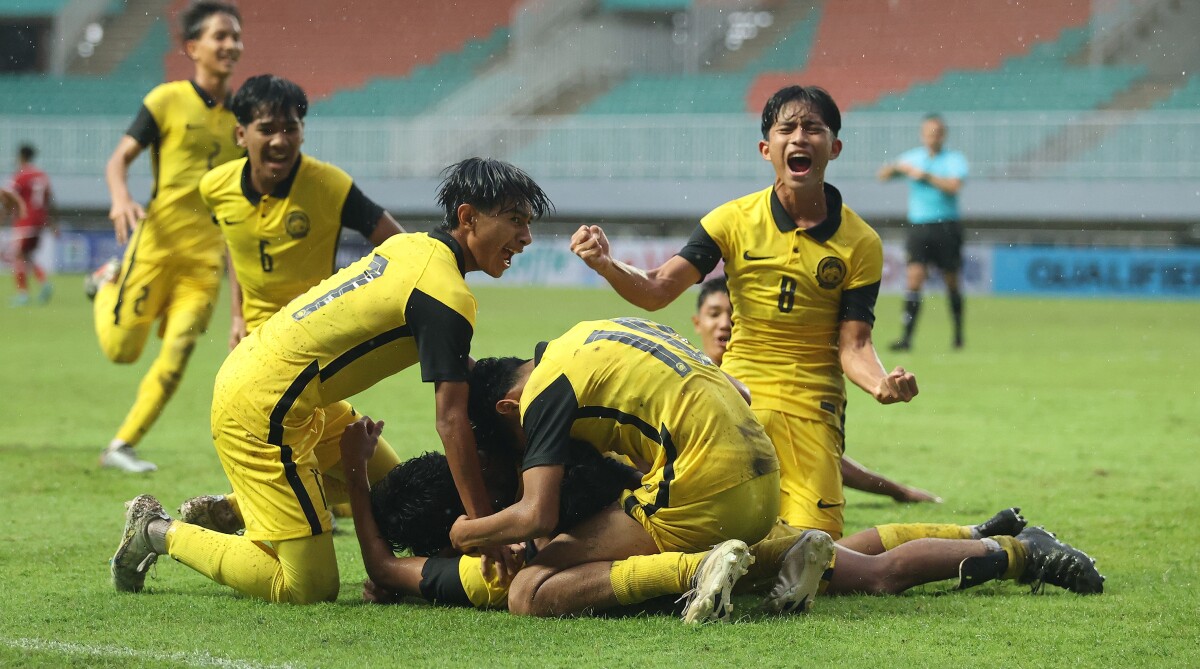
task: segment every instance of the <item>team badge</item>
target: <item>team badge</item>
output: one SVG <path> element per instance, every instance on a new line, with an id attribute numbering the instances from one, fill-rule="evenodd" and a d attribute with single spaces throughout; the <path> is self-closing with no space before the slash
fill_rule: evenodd
<path id="1" fill-rule="evenodd" d="M 307 214 L 302 211 L 297 210 L 289 213 L 286 218 L 285 223 L 285 231 L 294 239 L 298 239 L 306 237 L 310 230 L 310 222 Z"/>
<path id="2" fill-rule="evenodd" d="M 846 273 L 846 264 L 839 258 L 830 256 L 823 259 L 819 262 L 816 273 L 816 276 L 819 286 L 824 289 L 832 289 L 838 287 L 844 280 Z"/>

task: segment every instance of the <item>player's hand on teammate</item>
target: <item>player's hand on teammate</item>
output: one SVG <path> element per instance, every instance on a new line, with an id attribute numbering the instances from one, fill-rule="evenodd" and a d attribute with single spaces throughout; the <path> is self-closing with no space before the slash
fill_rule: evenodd
<path id="1" fill-rule="evenodd" d="M 109 217 L 113 224 L 117 243 L 122 246 L 127 243 L 130 236 L 137 226 L 146 216 L 144 209 L 131 198 L 120 201 L 115 201 L 110 209 Z"/>
<path id="2" fill-rule="evenodd" d="M 451 528 L 450 535 L 452 546 L 457 550 L 465 554 L 477 554 L 481 556 L 481 568 L 485 577 L 490 578 L 495 578 L 502 584 L 508 585 L 516 573 L 523 565 L 524 557 L 524 548 L 523 544 L 483 547 L 470 545 L 465 542 L 466 524 L 471 520 L 465 515 L 460 515 Z"/>
<path id="3" fill-rule="evenodd" d="M 876 400 L 882 404 L 890 404 L 900 402 L 909 402 L 919 393 L 915 376 L 901 367 L 897 367 L 890 373 L 881 379 L 877 387 L 872 393 Z"/>
<path id="4" fill-rule="evenodd" d="M 244 319 L 241 315 L 236 315 L 232 317 L 229 345 L 229 350 L 232 351 L 237 346 L 239 342 L 247 336 L 247 327 Z"/>
<path id="5" fill-rule="evenodd" d="M 611 256 L 609 242 L 603 230 L 598 226 L 591 226 L 583 225 L 571 237 L 570 250 L 583 260 L 591 269 L 599 271 L 611 265 L 613 261 Z"/>
<path id="6" fill-rule="evenodd" d="M 340 440 L 340 444 L 343 466 L 346 470 L 352 470 L 364 466 L 374 453 L 379 438 L 385 424 L 383 420 L 376 422 L 367 416 L 363 417 L 347 426 Z"/>

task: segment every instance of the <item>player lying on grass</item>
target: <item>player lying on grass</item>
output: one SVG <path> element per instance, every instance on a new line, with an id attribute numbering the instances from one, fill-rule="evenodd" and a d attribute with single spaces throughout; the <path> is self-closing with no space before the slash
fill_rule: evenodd
<path id="1" fill-rule="evenodd" d="M 231 586 L 243 594 L 276 602 L 305 603 L 335 600 L 340 583 L 331 530 L 331 493 L 324 488 L 323 475 L 341 460 L 337 444 L 322 440 L 325 409 L 417 363 L 424 381 L 433 385 L 437 429 L 468 512 L 476 516 L 491 514 L 467 414 L 469 355 L 477 307 L 464 274 L 479 269 L 498 279 L 531 241 L 530 223 L 553 208 L 544 191 L 520 169 L 498 160 L 471 158 L 449 167 L 437 197 L 447 218 L 433 233 L 395 235 L 362 259 L 313 287 L 252 332 L 227 358 L 216 378 L 211 423 L 217 453 L 234 492 L 246 527 L 245 536 L 228 536 L 185 523 L 171 521 L 155 498 L 144 494 L 128 503 L 123 537 L 112 561 L 112 579 L 117 591 L 140 592 L 146 571 L 159 554 L 167 554 L 217 582 Z M 501 549 L 493 550 L 503 569 L 516 566 Z"/>
<path id="2" fill-rule="evenodd" d="M 634 536 L 640 526 L 660 550 L 698 550 L 687 543 L 706 532 L 710 544 L 722 529 L 742 525 L 716 519 L 727 510 L 698 493 L 694 481 L 729 473 L 752 449 L 744 435 L 759 435 L 759 423 L 740 420 L 746 406 L 735 406 L 717 382 L 702 384 L 687 378 L 712 367 L 710 360 L 665 326 L 636 318 L 581 323 L 559 339 L 537 346 L 533 361 L 512 358 L 479 360 L 472 373 L 471 409 L 473 422 L 485 432 L 510 437 L 521 452 L 525 495 L 518 503 L 483 521 L 459 520 L 450 534 L 456 548 L 534 537 L 553 523 L 556 494 L 543 480 L 561 477 L 562 452 L 570 438 L 585 442 L 600 451 L 623 453 L 646 471 L 641 488 L 625 495 L 606 521 Z M 849 537 L 840 545 L 828 592 L 897 593 L 919 584 L 960 576 L 966 585 L 996 578 L 1049 582 L 1079 593 L 1101 592 L 1103 580 L 1090 558 L 1037 528 L 1026 529 L 1013 511 L 990 532 L 999 536 L 979 539 L 968 526 L 924 524 L 885 525 Z M 556 578 L 589 561 L 585 540 L 562 549 L 570 559 L 518 573 L 509 607 L 534 613 L 564 612 L 570 595 L 558 595 Z M 593 606 L 622 601 L 625 574 L 613 566 L 611 593 L 596 583 Z M 775 520 L 769 499 L 746 499 L 739 513 Z M 597 582 L 599 566 L 583 574 Z M 721 431 L 734 422 L 737 434 Z M 699 447 L 704 456 L 696 459 L 691 450 Z M 711 432 L 696 431 L 696 424 L 712 428 Z M 719 484 L 703 490 L 720 490 Z"/>
<path id="3" fill-rule="evenodd" d="M 404 462 L 367 493 L 365 476 L 350 477 L 351 493 L 360 509 L 370 508 L 356 519 L 356 527 L 369 577 L 363 588 L 366 601 L 389 604 L 404 596 L 414 596 L 442 604 L 471 605 L 480 608 L 504 608 L 508 591 L 505 584 L 482 573 L 479 560 L 453 551 L 449 536 L 452 523 L 463 512 L 443 455 L 431 453 Z M 584 446 L 571 452 L 576 459 L 565 467 L 561 488 L 559 525 L 553 534 L 569 533 L 574 525 L 614 503 L 623 492 L 640 486 L 639 473 Z M 1021 534 L 1025 522 L 1016 509 L 1005 509 L 989 520 L 976 526 L 926 525 L 921 529 L 940 528 L 944 532 L 979 538 L 1016 534 L 1023 542 L 1042 542 L 1038 548 L 1054 549 L 1041 532 L 1033 529 Z M 480 453 L 490 464 L 485 474 L 497 508 L 509 505 L 517 483 L 510 458 L 499 452 Z M 361 470 L 369 456 L 374 434 L 368 425 L 349 428 L 342 440 L 343 460 L 348 468 Z M 757 569 L 760 580 L 744 578 L 738 582 L 736 591 L 768 593 L 768 605 L 775 599 L 771 593 L 787 590 L 795 575 L 777 567 L 775 575 L 764 569 Z M 841 540 L 837 553 L 847 553 L 846 543 L 878 542 L 879 534 L 891 535 L 916 525 L 884 525 Z M 770 540 L 749 547 L 751 555 L 761 554 L 764 561 L 779 557 Z M 964 564 L 962 588 L 983 582 L 975 568 L 979 563 Z M 1057 572 L 1074 568 L 1071 559 L 1050 560 L 1044 557 L 1042 568 Z M 773 537 L 798 539 L 799 532 L 782 524 L 772 531 Z M 1023 582 L 1037 581 L 1036 567 Z M 394 557 L 405 550 L 416 557 Z M 894 569 L 898 562 L 878 561 Z M 826 571 L 826 579 L 836 573 L 837 568 Z"/>
<path id="4" fill-rule="evenodd" d="M 696 312 L 692 318 L 694 329 L 701 339 L 701 348 L 717 365 L 721 365 L 732 332 L 733 314 L 727 279 L 723 276 L 705 281 L 701 286 Z M 843 453 L 841 460 L 841 472 L 844 486 L 866 492 L 888 496 L 899 502 L 942 502 L 941 498 L 927 491 L 897 482 L 869 469 Z"/>

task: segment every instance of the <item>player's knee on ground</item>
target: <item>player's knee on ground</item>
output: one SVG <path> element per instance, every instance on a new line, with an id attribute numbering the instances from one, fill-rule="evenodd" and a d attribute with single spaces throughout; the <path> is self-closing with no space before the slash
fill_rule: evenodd
<path id="1" fill-rule="evenodd" d="M 514 578 L 509 588 L 508 599 L 509 610 L 511 614 L 538 617 L 560 615 L 550 609 L 549 603 L 546 598 L 538 599 L 539 592 L 548 579 L 554 575 L 555 571 L 544 566 L 530 565 L 519 571 Z"/>

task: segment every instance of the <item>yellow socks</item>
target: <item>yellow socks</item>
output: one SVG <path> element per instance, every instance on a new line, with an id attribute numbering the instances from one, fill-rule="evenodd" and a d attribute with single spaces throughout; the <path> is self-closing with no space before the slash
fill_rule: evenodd
<path id="1" fill-rule="evenodd" d="M 875 526 L 885 550 L 891 550 L 900 545 L 917 539 L 928 538 L 959 539 L 973 539 L 971 526 L 948 524 L 922 523 L 910 523 L 908 524 L 888 524 Z"/>
<path id="2" fill-rule="evenodd" d="M 671 552 L 656 555 L 636 556 L 613 562 L 610 572 L 610 581 L 617 601 L 623 605 L 639 603 L 662 595 L 681 594 L 690 588 L 691 581 L 699 565 L 706 553 L 690 554 Z"/>

